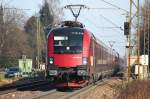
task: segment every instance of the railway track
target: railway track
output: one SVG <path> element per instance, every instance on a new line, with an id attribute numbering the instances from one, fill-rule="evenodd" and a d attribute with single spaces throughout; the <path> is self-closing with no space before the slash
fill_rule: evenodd
<path id="1" fill-rule="evenodd" d="M 113 85 L 114 86 L 112 81 L 109 81 L 109 79 L 104 79 L 100 81 L 99 81 L 94 84 L 92 84 L 86 87 L 82 88 L 78 90 L 68 91 L 59 91 L 55 89 L 55 90 L 48 91 L 40 94 L 36 96 L 30 97 L 26 97 L 22 99 L 87 99 L 88 97 L 88 96 L 85 98 L 80 98 L 83 96 L 87 96 L 84 94 L 91 93 L 89 92 L 93 91 L 98 87 L 104 87 L 102 88 L 106 87 L 110 87 L 107 89 L 109 90 L 113 89 Z"/>
<path id="2" fill-rule="evenodd" d="M 80 95 L 81 96 L 94 89 L 98 86 L 101 86 L 105 84 L 105 80 L 101 80 L 103 81 L 99 81 L 94 84 L 88 86 L 82 89 L 72 93 L 66 96 L 59 98 L 57 99 L 73 99 L 71 98 L 76 99 L 80 99 Z"/>
<path id="3" fill-rule="evenodd" d="M 71 91 L 69 92 L 65 92 L 64 90 L 64 92 L 56 90 L 57 89 L 52 89 L 54 90 L 51 90 L 47 92 L 42 93 L 38 95 L 32 97 L 28 96 L 29 97 L 25 97 L 22 99 L 59 99 L 57 98 L 62 97 L 66 95 L 71 93 Z"/>
<path id="4" fill-rule="evenodd" d="M 60 99 L 115 99 L 115 95 L 117 94 L 118 88 L 117 90 L 117 86 L 120 82 L 121 85 L 120 79 L 119 81 L 118 78 L 112 78 L 108 79 L 104 79 L 101 81 L 99 81 L 95 84 L 91 85 L 76 92 L 72 93 L 67 96 L 59 98 Z"/>
<path id="5" fill-rule="evenodd" d="M 35 81 L 31 83 L 29 83 L 18 85 L 14 85 L 8 86 L 0 87 L 0 95 L 2 95 L 14 92 L 23 90 L 27 90 L 32 89 L 33 90 L 43 85 L 45 85 L 49 84 L 49 82 L 45 80 L 41 80 L 39 81 Z"/>
<path id="6" fill-rule="evenodd" d="M 119 81 L 115 80 L 119 78 L 117 78 L 111 77 L 113 78 L 104 79 L 95 83 L 85 87 L 77 90 L 73 90 L 67 89 L 63 91 L 57 90 L 48 82 L 41 81 L 41 83 L 37 83 L 33 85 L 20 87 L 7 92 L 7 91 L 0 93 L 0 94 L 4 94 L 6 96 L 0 97 L 0 99 L 89 99 L 108 99 L 103 97 L 105 96 L 110 97 L 114 97 L 114 93 L 113 95 L 114 90 L 114 86 L 116 86 L 116 84 L 115 83 Z M 104 98 L 100 98 L 98 97 L 94 98 L 90 95 L 94 95 L 93 91 L 97 93 L 99 91 L 100 94 L 97 95 L 99 95 Z M 28 94 L 28 92 L 30 93 L 34 93 L 32 94 Z M 25 95 L 21 95 L 25 93 L 27 94 Z M 11 97 L 14 95 L 15 95 L 15 97 Z M 108 98 L 111 99 L 115 99 L 113 98 Z M 7 96 L 9 95 L 10 97 Z M 10 94 L 7 94 L 8 93 Z M 101 94 L 103 95 L 100 95 Z"/>

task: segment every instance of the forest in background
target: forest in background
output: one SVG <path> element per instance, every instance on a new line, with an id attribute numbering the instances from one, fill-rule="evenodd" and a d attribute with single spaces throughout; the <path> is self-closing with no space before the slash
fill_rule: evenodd
<path id="1" fill-rule="evenodd" d="M 51 28 L 52 25 L 61 21 L 62 14 L 63 14 L 61 9 L 59 0 L 44 0 L 43 3 L 40 8 L 39 12 L 38 12 L 34 15 L 28 18 L 24 11 L 22 9 L 18 9 L 14 7 L 6 6 L 5 7 L 1 1 L 0 4 L 0 68 L 3 68 L 13 66 L 17 66 L 18 64 L 18 59 L 21 59 L 24 54 L 27 58 L 33 59 L 34 66 L 35 64 L 36 66 L 37 56 L 37 49 L 39 49 L 39 59 L 42 64 L 42 62 L 44 63 L 45 62 L 46 54 L 46 39 L 49 28 Z"/>

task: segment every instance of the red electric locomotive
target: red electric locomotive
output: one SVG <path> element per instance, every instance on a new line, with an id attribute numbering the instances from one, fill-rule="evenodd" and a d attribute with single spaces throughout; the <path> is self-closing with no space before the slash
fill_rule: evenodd
<path id="1" fill-rule="evenodd" d="M 111 75 L 115 69 L 115 65 L 116 65 L 119 58 L 118 54 L 114 51 L 104 45 L 103 43 L 96 39 L 92 33 L 86 30 L 82 24 L 78 22 L 72 21 L 64 21 L 61 26 L 53 29 L 50 32 L 48 36 L 48 42 L 47 47 L 48 51 L 47 56 L 48 60 L 47 69 L 47 77 L 53 80 L 54 83 L 59 87 L 82 87 L 87 84 L 93 82 L 97 80 L 101 77 L 103 77 L 107 75 Z"/>

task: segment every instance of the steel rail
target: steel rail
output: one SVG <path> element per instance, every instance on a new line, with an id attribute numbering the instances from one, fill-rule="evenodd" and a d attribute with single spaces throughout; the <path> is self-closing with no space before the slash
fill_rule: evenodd
<path id="1" fill-rule="evenodd" d="M 55 89 L 48 91 L 40 94 L 36 96 L 31 97 L 29 96 L 22 98 L 23 99 L 36 99 L 49 95 L 57 92 L 57 90 Z"/>
<path id="2" fill-rule="evenodd" d="M 8 86 L 0 87 L 0 95 L 6 94 L 10 93 L 15 92 L 18 90 L 20 90 L 33 87 L 41 85 L 48 83 L 48 81 L 44 80 L 40 80 L 42 81 L 34 81 L 36 82 L 22 84 L 13 86 Z"/>
<path id="3" fill-rule="evenodd" d="M 96 83 L 83 88 L 79 90 L 65 96 L 58 98 L 59 99 L 69 99 L 76 96 L 82 95 L 86 93 L 90 90 L 94 89 L 98 86 L 104 85 L 107 80 L 108 79 L 104 79 L 102 80 L 101 80 L 97 82 Z"/>

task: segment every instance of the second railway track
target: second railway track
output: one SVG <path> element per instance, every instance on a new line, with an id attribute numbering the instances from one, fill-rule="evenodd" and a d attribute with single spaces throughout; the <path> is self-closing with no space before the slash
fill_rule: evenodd
<path id="1" fill-rule="evenodd" d="M 0 95 L 6 94 L 18 91 L 19 89 L 19 91 L 22 90 L 34 89 L 40 87 L 42 85 L 48 84 L 49 82 L 45 80 L 40 80 L 42 81 L 37 81 L 30 83 L 23 84 L 14 86 L 13 85 L 11 86 L 5 86 L 0 88 Z"/>

